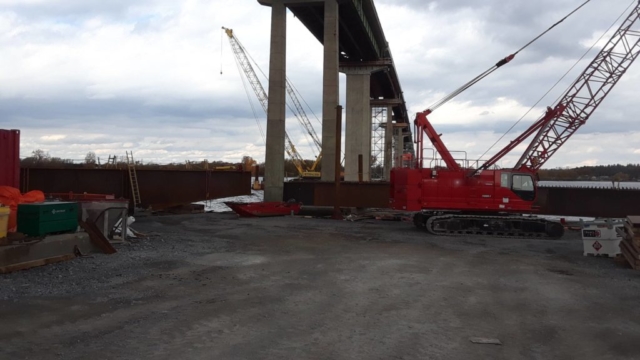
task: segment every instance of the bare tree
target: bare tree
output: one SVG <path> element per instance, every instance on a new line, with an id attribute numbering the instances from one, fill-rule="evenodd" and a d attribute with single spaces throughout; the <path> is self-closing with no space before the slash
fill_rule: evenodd
<path id="1" fill-rule="evenodd" d="M 87 153 L 85 157 L 85 164 L 95 165 L 96 163 L 96 154 L 93 152 L 91 151 Z"/>
<path id="2" fill-rule="evenodd" d="M 37 149 L 32 152 L 32 157 L 35 161 L 36 162 L 42 162 L 49 161 L 51 158 L 50 154 L 41 149 Z"/>

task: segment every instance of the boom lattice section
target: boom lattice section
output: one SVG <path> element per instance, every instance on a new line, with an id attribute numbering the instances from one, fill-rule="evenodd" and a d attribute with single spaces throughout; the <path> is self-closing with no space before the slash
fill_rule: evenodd
<path id="1" fill-rule="evenodd" d="M 266 114 L 268 111 L 268 96 L 253 67 L 243 47 L 234 35 L 231 29 L 224 29 L 228 36 L 231 46 L 238 64 L 243 71 L 247 79 L 255 93 L 261 106 Z M 285 131 L 285 150 L 293 162 L 300 175 L 306 173 L 303 159 L 296 149 L 288 134 Z"/>
<path id="2" fill-rule="evenodd" d="M 589 118 L 593 112 L 616 84 L 640 53 L 640 2 L 628 16 L 613 36 L 604 46 L 600 52 L 564 95 L 558 104 L 563 110 L 541 127 L 536 136 L 518 162 L 515 168 L 525 167 L 536 172 Z"/>

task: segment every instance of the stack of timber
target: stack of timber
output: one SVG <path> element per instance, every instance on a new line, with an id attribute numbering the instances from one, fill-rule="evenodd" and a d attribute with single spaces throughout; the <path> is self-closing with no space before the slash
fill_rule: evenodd
<path id="1" fill-rule="evenodd" d="M 628 216 L 625 222 L 622 237 L 623 237 L 620 243 L 621 252 L 624 258 L 633 269 L 640 270 L 640 216 Z"/>

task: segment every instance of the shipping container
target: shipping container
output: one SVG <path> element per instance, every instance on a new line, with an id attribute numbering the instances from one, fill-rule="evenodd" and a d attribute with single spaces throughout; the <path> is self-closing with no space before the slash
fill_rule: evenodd
<path id="1" fill-rule="evenodd" d="M 0 129 L 0 186 L 10 186 L 15 188 L 19 188 L 20 164 L 20 158 L 19 154 L 20 148 L 20 130 L 4 130 Z"/>

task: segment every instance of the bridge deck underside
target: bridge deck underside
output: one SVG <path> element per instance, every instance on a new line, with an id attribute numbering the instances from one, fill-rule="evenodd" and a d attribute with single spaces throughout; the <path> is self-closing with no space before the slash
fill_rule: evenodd
<path id="1" fill-rule="evenodd" d="M 408 113 L 403 99 L 402 92 L 398 76 L 387 47 L 386 41 L 372 1 L 362 1 L 362 13 L 358 11 L 352 0 L 341 2 L 339 13 L 339 36 L 340 62 L 349 66 L 363 64 L 386 64 L 389 70 L 373 73 L 371 79 L 370 95 L 372 99 L 401 99 L 400 103 L 393 105 L 394 118 L 400 123 L 409 123 Z M 287 4 L 289 9 L 317 39 L 320 43 L 324 43 L 324 6 L 322 2 L 304 2 Z M 368 20 L 369 28 L 365 25 L 362 19 L 362 15 Z M 404 141 L 412 142 L 410 135 Z M 410 126 L 406 131 L 410 134 Z"/>

